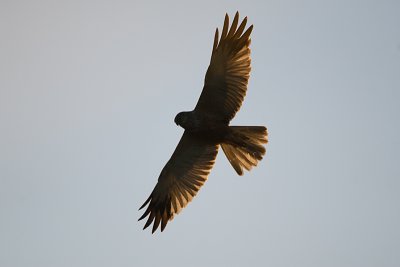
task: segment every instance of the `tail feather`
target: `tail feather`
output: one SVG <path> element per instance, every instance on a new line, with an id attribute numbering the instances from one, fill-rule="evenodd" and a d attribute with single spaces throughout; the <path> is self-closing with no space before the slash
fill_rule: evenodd
<path id="1" fill-rule="evenodd" d="M 267 129 L 262 126 L 230 126 L 230 133 L 227 137 L 226 141 L 221 144 L 221 146 L 225 154 L 232 166 L 239 175 L 243 175 L 243 168 L 249 171 L 252 167 L 257 166 L 258 162 L 262 159 L 266 151 L 263 145 L 268 142 L 267 137 Z"/>

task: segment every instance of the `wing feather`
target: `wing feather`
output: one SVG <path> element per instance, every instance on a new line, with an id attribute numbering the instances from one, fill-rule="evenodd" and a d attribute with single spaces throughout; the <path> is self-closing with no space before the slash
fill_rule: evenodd
<path id="1" fill-rule="evenodd" d="M 240 108 L 246 94 L 251 68 L 250 50 L 249 47 L 251 41 L 250 36 L 253 28 L 253 24 L 245 31 L 247 20 L 246 16 L 238 27 L 239 15 L 237 11 L 229 30 L 229 16 L 226 14 L 220 39 L 218 41 L 218 28 L 214 37 L 213 49 L 210 64 L 206 74 L 204 87 L 197 104 L 195 110 L 211 114 L 216 120 L 224 122 L 229 122 Z"/>
<path id="2" fill-rule="evenodd" d="M 232 23 L 231 27 L 227 36 L 227 38 L 231 38 L 234 34 L 235 33 L 237 28 L 238 22 L 239 13 L 237 11 L 234 18 L 234 19 Z"/>
<path id="3" fill-rule="evenodd" d="M 219 36 L 218 28 L 217 27 L 215 34 L 213 47 L 213 51 L 217 48 Z"/>
<path id="4" fill-rule="evenodd" d="M 157 184 L 149 197 L 141 207 L 141 209 L 148 205 L 144 213 L 138 220 L 141 220 L 148 216 L 144 229 L 153 223 L 152 232 L 154 233 L 161 223 L 161 232 L 165 229 L 168 221 L 172 220 L 174 216 L 192 200 L 206 180 L 215 161 L 219 146 L 216 144 L 210 144 L 203 139 L 194 136 L 189 133 L 185 132 L 173 154 L 161 172 Z"/>
<path id="5" fill-rule="evenodd" d="M 225 39 L 228 31 L 229 23 L 229 17 L 227 13 L 225 16 L 223 28 L 221 35 L 221 39 Z"/>

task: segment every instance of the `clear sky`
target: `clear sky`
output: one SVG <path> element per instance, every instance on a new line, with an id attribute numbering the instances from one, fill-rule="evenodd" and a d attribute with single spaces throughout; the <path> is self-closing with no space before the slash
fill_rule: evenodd
<path id="1" fill-rule="evenodd" d="M 400 1 L 281 1 L 34 1 L 2 1 L 0 8 L 0 267 L 117 266 L 319 266 L 400 266 Z M 222 27 L 225 11 L 232 16 L 237 10 L 255 26 L 252 35 L 252 71 L 247 96 L 241 110 L 233 121 L 233 125 L 264 125 L 268 127 L 269 139 L 266 156 L 257 168 L 239 178 L 221 152 L 208 180 L 195 199 L 161 232 L 142 231 L 143 222 L 136 222 L 141 214 L 137 209 L 150 194 L 164 165 L 171 155 L 183 131 L 172 122 L 177 112 L 193 108 L 201 91 L 205 72 L 209 62 L 215 28 Z"/>

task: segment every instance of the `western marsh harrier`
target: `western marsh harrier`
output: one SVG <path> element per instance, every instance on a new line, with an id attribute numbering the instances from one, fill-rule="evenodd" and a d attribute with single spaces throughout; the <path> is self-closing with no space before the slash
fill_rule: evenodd
<path id="1" fill-rule="evenodd" d="M 161 222 L 161 232 L 165 229 L 168 222 L 188 204 L 197 193 L 206 180 L 213 166 L 219 147 L 221 147 L 232 166 L 239 175 L 243 175 L 243 169 L 249 170 L 261 160 L 266 151 L 263 145 L 267 143 L 267 129 L 263 126 L 229 126 L 230 122 L 240 108 L 246 93 L 251 67 L 250 51 L 249 46 L 251 41 L 250 36 L 253 28 L 253 24 L 245 31 L 247 16 L 238 27 L 239 16 L 237 12 L 229 29 L 229 16 L 226 14 L 221 36 L 216 28 L 210 64 L 206 73 L 204 86 L 197 104 L 193 111 L 179 113 L 175 118 L 175 123 L 185 129 L 180 141 L 171 157 L 161 172 L 156 185 L 152 192 L 140 209 L 148 205 L 144 213 L 138 220 L 141 220 L 148 216 L 144 229 L 153 223 L 152 232 L 154 233 Z"/>

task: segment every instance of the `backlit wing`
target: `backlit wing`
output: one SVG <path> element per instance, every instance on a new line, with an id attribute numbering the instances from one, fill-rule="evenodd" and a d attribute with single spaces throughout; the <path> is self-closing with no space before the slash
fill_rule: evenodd
<path id="1" fill-rule="evenodd" d="M 249 46 L 251 41 L 250 36 L 253 28 L 253 24 L 244 32 L 247 21 L 247 16 L 237 28 L 239 15 L 237 11 L 230 29 L 228 29 L 229 25 L 229 18 L 226 14 L 222 32 L 220 40 L 219 37 L 218 27 L 215 35 L 211 61 L 206 74 L 204 87 L 195 109 L 201 111 L 211 114 L 217 119 L 225 122 L 229 122 L 240 108 L 246 93 L 251 67 L 250 51 Z"/>
<path id="2" fill-rule="evenodd" d="M 146 210 L 139 220 L 143 219 L 147 216 L 149 216 L 145 225 L 144 229 L 148 227 L 154 221 L 152 232 L 153 234 L 161 223 L 161 231 L 163 231 L 169 220 L 172 220 L 175 214 L 179 213 L 181 209 L 187 205 L 197 193 L 206 180 L 215 161 L 219 146 L 216 144 L 209 144 L 204 140 L 198 139 L 185 131 L 178 145 L 170 159 L 162 170 L 157 183 L 150 196 L 140 208 L 141 209 L 148 205 Z"/>

